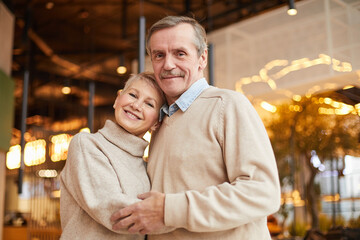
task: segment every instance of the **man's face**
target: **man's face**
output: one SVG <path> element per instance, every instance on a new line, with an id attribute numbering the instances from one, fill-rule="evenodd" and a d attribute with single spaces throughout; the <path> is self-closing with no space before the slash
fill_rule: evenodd
<path id="1" fill-rule="evenodd" d="M 195 35 L 193 27 L 189 24 L 183 23 L 174 27 L 163 29 L 155 32 L 151 37 L 149 43 L 153 68 L 156 79 L 159 85 L 165 94 L 169 105 L 173 103 L 196 81 L 203 77 L 203 71 L 206 66 L 207 60 L 207 50 L 199 57 L 194 43 Z"/>

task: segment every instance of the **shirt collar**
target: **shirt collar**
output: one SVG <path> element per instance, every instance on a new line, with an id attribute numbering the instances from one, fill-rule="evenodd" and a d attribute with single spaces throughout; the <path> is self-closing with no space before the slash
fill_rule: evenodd
<path id="1" fill-rule="evenodd" d="M 209 85 L 206 80 L 205 78 L 201 78 L 190 86 L 190 88 L 181 95 L 173 104 L 169 106 L 166 104 L 163 105 L 160 111 L 160 119 L 159 119 L 161 122 L 165 115 L 171 116 L 173 114 L 179 109 L 181 109 L 184 113 L 189 107 L 202 92 L 209 87 Z"/>

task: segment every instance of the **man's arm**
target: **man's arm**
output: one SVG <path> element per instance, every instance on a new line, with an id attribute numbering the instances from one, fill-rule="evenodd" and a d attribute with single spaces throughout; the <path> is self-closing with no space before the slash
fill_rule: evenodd
<path id="1" fill-rule="evenodd" d="M 280 186 L 276 162 L 268 136 L 260 118 L 253 107 L 244 95 L 233 92 L 223 95 L 220 117 L 218 140 L 221 147 L 224 165 L 228 180 L 220 184 L 211 186 L 199 191 L 190 190 L 183 193 L 176 193 L 166 194 L 165 205 L 165 225 L 189 230 L 195 232 L 209 232 L 226 230 L 264 219 L 268 215 L 277 211 L 280 205 Z"/>
<path id="2" fill-rule="evenodd" d="M 203 232 L 222 231 L 237 227 L 263 219 L 278 210 L 280 206 L 280 187 L 278 173 L 275 159 L 269 138 L 260 118 L 251 104 L 243 95 L 233 92 L 223 97 L 220 117 L 222 124 L 219 125 L 219 144 L 221 145 L 224 167 L 229 181 L 211 186 L 199 191 L 190 190 L 183 193 L 176 193 L 166 194 L 165 203 L 165 213 L 164 220 L 166 226 L 173 226 L 177 228 L 183 228 L 195 232 Z"/>
<path id="3" fill-rule="evenodd" d="M 207 232 L 227 230 L 261 219 L 277 211 L 280 205 L 280 188 L 276 164 L 271 145 L 264 127 L 255 110 L 244 96 L 236 94 L 224 104 L 222 116 L 223 122 L 220 128 L 221 136 L 219 141 L 223 152 L 224 167 L 227 173 L 229 181 L 218 185 L 210 186 L 201 191 L 190 190 L 180 193 L 165 194 L 165 199 L 163 223 L 167 226 L 186 229 L 195 232 Z M 134 219 L 126 224 L 115 224 L 114 228 L 131 226 L 131 224 L 146 220 Z M 131 213 L 136 218 L 141 215 L 137 211 L 140 207 L 136 210 L 132 209 Z M 147 229 L 147 234 L 154 229 L 140 226 Z M 156 201 L 152 197 L 147 201 Z M 117 217 L 125 217 L 126 213 Z M 225 114 L 229 111 L 233 114 Z"/>
<path id="4" fill-rule="evenodd" d="M 124 208 L 114 213 L 111 217 L 111 221 L 114 222 L 113 229 L 116 231 L 127 228 L 130 233 L 137 233 L 146 234 L 159 231 L 165 227 L 164 222 L 164 214 L 165 194 L 158 192 L 150 192 L 139 195 L 139 198 L 144 200 Z"/>

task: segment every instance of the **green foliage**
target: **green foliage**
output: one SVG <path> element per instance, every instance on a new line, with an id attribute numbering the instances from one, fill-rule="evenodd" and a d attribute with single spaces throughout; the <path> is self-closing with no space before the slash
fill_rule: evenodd
<path id="1" fill-rule="evenodd" d="M 309 180 L 306 184 L 306 194 L 308 203 L 307 207 L 311 215 L 313 227 L 317 228 L 318 221 L 317 217 L 317 205 L 314 203 L 319 202 L 320 187 L 314 185 L 314 179 L 319 170 L 313 166 L 310 160 L 314 150 L 322 162 L 329 159 L 342 159 L 346 154 L 355 155 L 360 154 L 358 139 L 360 131 L 360 117 L 356 114 L 350 113 L 345 115 L 325 114 L 320 114 L 320 108 L 333 109 L 335 113 L 336 105 L 331 106 L 324 101 L 325 97 L 329 97 L 337 101 L 337 105 L 342 102 L 341 96 L 334 93 L 327 93 L 322 96 L 316 96 L 309 98 L 304 97 L 298 102 L 294 101 L 277 107 L 276 111 L 266 126 L 268 131 L 277 161 L 279 172 L 280 181 L 283 186 L 289 183 L 292 184 L 293 176 L 298 170 L 297 166 L 301 165 L 300 160 L 304 159 L 310 174 Z M 323 219 L 322 227 L 328 229 L 327 223 Z"/>
<path id="2" fill-rule="evenodd" d="M 320 231 L 324 233 L 328 231 L 331 227 L 332 226 L 332 222 L 330 218 L 326 215 L 324 214 L 320 214 L 319 219 L 319 227 Z"/>
<path id="3" fill-rule="evenodd" d="M 356 218 L 351 218 L 348 223 L 347 226 L 350 228 L 360 228 L 360 215 Z"/>
<path id="4" fill-rule="evenodd" d="M 337 216 L 335 220 L 335 226 L 333 226 L 332 217 L 324 214 L 320 214 L 319 219 L 319 227 L 320 231 L 324 232 L 325 233 L 329 231 L 332 227 L 336 227 L 341 226 L 343 227 L 347 225 L 346 220 L 341 216 Z"/>
<path id="5" fill-rule="evenodd" d="M 286 204 L 285 203 L 281 205 L 279 211 L 277 213 L 281 215 L 281 217 L 282 215 L 284 219 L 287 219 L 288 215 L 289 217 L 290 207 Z"/>
<path id="6" fill-rule="evenodd" d="M 304 237 L 306 235 L 307 229 L 307 225 L 304 223 L 299 223 L 297 222 L 294 226 L 294 223 L 291 223 L 289 227 L 289 232 L 291 236 L 297 236 Z"/>
<path id="7" fill-rule="evenodd" d="M 342 216 L 337 216 L 335 222 L 336 226 L 342 226 L 342 227 L 346 226 L 346 221 L 344 217 Z"/>
<path id="8" fill-rule="evenodd" d="M 284 175 L 279 178 L 282 179 L 289 173 L 289 165 L 288 167 L 289 158 L 300 156 L 300 154 L 311 155 L 311 151 L 315 150 L 321 161 L 333 158 L 341 158 L 346 154 L 359 153 L 358 140 L 360 129 L 360 119 L 358 115 L 352 113 L 345 115 L 334 115 L 319 114 L 319 107 L 329 107 L 329 105 L 322 103 L 318 103 L 321 96 L 309 98 L 303 97 L 300 102 L 294 102 L 282 105 L 277 107 L 277 112 L 273 114 L 271 121 L 268 121 L 267 127 L 274 151 L 279 163 L 280 172 Z M 329 96 L 336 100 L 338 96 Z"/>

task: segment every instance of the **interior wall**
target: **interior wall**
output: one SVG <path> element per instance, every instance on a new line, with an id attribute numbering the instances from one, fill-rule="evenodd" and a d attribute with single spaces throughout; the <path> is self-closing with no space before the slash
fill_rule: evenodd
<path id="1" fill-rule="evenodd" d="M 288 16 L 286 6 L 232 25 L 210 33 L 208 39 L 214 46 L 215 85 L 218 87 L 232 89 L 243 93 L 252 100 L 259 100 L 272 101 L 278 99 L 290 99 L 295 94 L 304 95 L 311 91 L 312 94 L 342 88 L 346 80 L 346 85 L 351 83 L 360 85 L 358 80 L 360 76 L 360 6 L 359 1 L 323 0 L 306 0 L 296 3 L 298 14 L 294 16 Z"/>
<path id="2" fill-rule="evenodd" d="M 12 55 L 13 44 L 14 26 L 15 18 L 13 14 L 9 11 L 2 1 L 0 1 L 0 29 L 1 33 L 0 44 L 0 53 L 1 51 L 0 60 L 0 69 L 4 71 L 9 77 L 11 73 Z"/>

